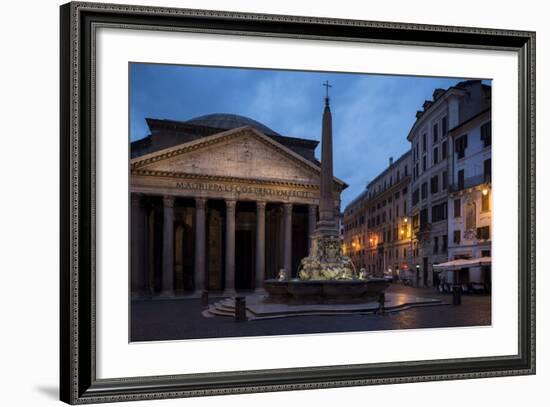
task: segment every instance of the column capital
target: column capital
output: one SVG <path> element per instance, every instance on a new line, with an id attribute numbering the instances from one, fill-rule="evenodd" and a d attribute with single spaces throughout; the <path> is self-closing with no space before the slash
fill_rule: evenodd
<path id="1" fill-rule="evenodd" d="M 257 210 L 258 209 L 260 209 L 265 210 L 266 206 L 266 202 L 264 201 L 256 201 Z"/>
<path id="2" fill-rule="evenodd" d="M 205 209 L 207 202 L 207 198 L 197 197 L 195 199 L 195 205 L 196 209 Z"/>
<path id="3" fill-rule="evenodd" d="M 317 204 L 309 204 L 308 207 L 309 211 L 316 211 L 318 206 Z"/>
<path id="4" fill-rule="evenodd" d="M 163 196 L 163 205 L 164 207 L 173 208 L 174 206 L 175 197 L 166 195 L 168 196 Z"/>
<path id="5" fill-rule="evenodd" d="M 227 199 L 229 200 L 225 200 L 226 208 L 229 209 L 235 209 L 237 201 L 235 200 Z"/>
<path id="6" fill-rule="evenodd" d="M 294 204 L 286 202 L 288 203 L 283 203 L 283 207 L 285 212 L 286 213 L 290 212 L 291 213 L 293 206 L 293 205 Z"/>

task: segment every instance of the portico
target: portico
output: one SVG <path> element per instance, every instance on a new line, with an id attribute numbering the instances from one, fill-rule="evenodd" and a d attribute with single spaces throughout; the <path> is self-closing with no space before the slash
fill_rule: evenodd
<path id="1" fill-rule="evenodd" d="M 131 159 L 131 259 L 132 293 L 134 297 L 149 296 L 171 297 L 198 294 L 205 290 L 232 295 L 241 290 L 262 290 L 265 278 L 274 278 L 282 267 L 294 277 L 301 258 L 308 255 L 309 239 L 317 221 L 320 171 L 318 166 L 251 127 L 241 127 Z M 339 206 L 339 195 L 345 184 L 335 178 L 334 187 L 335 208 Z"/>

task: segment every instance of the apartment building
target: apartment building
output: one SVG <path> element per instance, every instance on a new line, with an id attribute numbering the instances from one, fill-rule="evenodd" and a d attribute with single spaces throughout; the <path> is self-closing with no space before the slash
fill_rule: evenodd
<path id="1" fill-rule="evenodd" d="M 456 161 L 453 156 L 466 149 L 460 128 L 467 123 L 471 122 L 483 112 L 490 111 L 491 99 L 491 87 L 478 80 L 462 81 L 447 89 L 436 89 L 433 93 L 432 99 L 424 102 L 422 110 L 417 112 L 416 119 L 407 138 L 411 144 L 412 175 L 411 188 L 412 249 L 410 262 L 414 268 L 413 279 L 416 286 L 439 286 L 440 274 L 433 269 L 432 265 L 447 262 L 449 257 L 449 206 L 450 182 L 458 185 L 458 177 L 465 177 L 466 172 L 475 173 L 469 166 L 474 165 L 474 161 Z"/>

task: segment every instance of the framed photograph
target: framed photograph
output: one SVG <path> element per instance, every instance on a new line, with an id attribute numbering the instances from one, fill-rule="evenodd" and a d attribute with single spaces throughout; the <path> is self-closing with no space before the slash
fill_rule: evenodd
<path id="1" fill-rule="evenodd" d="M 504 30 L 74 2 L 61 6 L 61 267 L 60 274 L 61 400 L 71 404 L 108 402 L 531 374 L 535 374 L 535 33 Z"/>

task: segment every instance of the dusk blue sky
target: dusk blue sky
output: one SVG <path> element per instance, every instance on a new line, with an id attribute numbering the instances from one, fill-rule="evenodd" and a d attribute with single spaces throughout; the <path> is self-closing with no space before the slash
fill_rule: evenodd
<path id="1" fill-rule="evenodd" d="M 332 86 L 330 93 L 333 128 L 334 174 L 350 185 L 342 194 L 342 209 L 365 188 L 366 184 L 388 166 L 389 157 L 396 159 L 408 150 L 409 142 L 405 139 L 415 120 L 415 111 L 420 110 L 424 101 L 431 98 L 435 88 L 447 88 L 464 79 L 458 78 L 443 78 L 293 71 L 202 67 L 135 63 L 130 65 L 130 136 L 132 141 L 145 137 L 149 134 L 145 118 L 180 120 L 184 121 L 202 115 L 214 113 L 229 113 L 247 116 L 264 124 L 282 135 L 320 140 L 325 89 L 322 85 L 327 79 Z M 320 144 L 315 155 L 320 158 Z"/>

